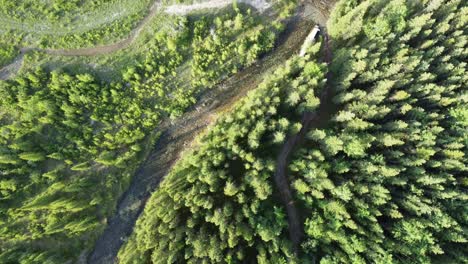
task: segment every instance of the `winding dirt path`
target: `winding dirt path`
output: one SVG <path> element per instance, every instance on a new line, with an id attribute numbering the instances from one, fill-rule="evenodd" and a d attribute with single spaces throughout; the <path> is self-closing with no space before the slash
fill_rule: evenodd
<path id="1" fill-rule="evenodd" d="M 51 55 L 70 56 L 93 56 L 107 54 L 126 48 L 132 44 L 133 42 L 140 34 L 145 25 L 156 15 L 161 6 L 160 0 L 156 0 L 150 8 L 148 15 L 142 20 L 138 24 L 130 33 L 127 38 L 121 40 L 117 42 L 112 44 L 93 47 L 86 48 L 70 49 L 47 49 L 39 50 Z"/>
<path id="2" fill-rule="evenodd" d="M 25 47 L 21 49 L 20 53 L 14 61 L 10 64 L 0 68 L 0 80 L 5 80 L 10 78 L 14 74 L 19 71 L 22 65 L 25 54 L 31 51 L 38 51 L 46 53 L 50 55 L 69 56 L 92 56 L 108 54 L 127 48 L 135 41 L 142 31 L 146 24 L 161 10 L 162 6 L 161 0 L 156 0 L 152 6 L 150 7 L 148 15 L 142 20 L 138 24 L 130 33 L 126 38 L 111 44 L 85 48 L 67 49 L 45 49 Z M 168 14 L 180 15 L 184 15 L 197 10 L 205 9 L 222 8 L 227 6 L 233 2 L 232 0 L 210 0 L 210 1 L 188 5 L 175 4 L 165 7 L 164 12 Z M 263 12 L 271 6 L 266 0 L 239 0 L 239 3 L 244 3 L 250 5 L 260 12 Z M 68 32 L 73 34 L 73 31 Z"/>
<path id="3" fill-rule="evenodd" d="M 150 8 L 148 15 L 142 20 L 138 24 L 125 39 L 120 40 L 112 44 L 86 48 L 68 49 L 51 49 L 29 48 L 30 47 L 21 48 L 20 53 L 14 61 L 10 64 L 0 68 L 0 80 L 5 80 L 9 78 L 21 68 L 25 54 L 32 51 L 37 51 L 44 52 L 51 55 L 70 56 L 93 56 L 107 54 L 129 47 L 139 35 L 144 27 L 157 13 L 161 6 L 160 0 L 156 0 Z"/>
<path id="4" fill-rule="evenodd" d="M 301 121 L 302 127 L 300 131 L 296 134 L 287 139 L 276 159 L 276 168 L 274 176 L 274 181 L 277 189 L 279 190 L 280 198 L 286 209 L 288 220 L 288 226 L 289 236 L 292 243 L 294 251 L 298 256 L 301 242 L 304 237 L 304 233 L 303 222 L 295 204 L 288 177 L 288 166 L 291 156 L 297 148 L 301 146 L 308 131 L 312 129 L 324 126 L 330 119 L 337 110 L 332 101 L 333 95 L 333 90 L 330 83 L 332 79 L 332 73 L 328 70 L 327 77 L 327 84 L 320 96 L 320 106 L 318 110 L 313 112 L 305 112 L 302 117 Z M 329 66 L 332 59 L 332 53 L 330 45 L 330 40 L 325 27 L 322 26 L 321 31 L 324 37 L 325 46 L 324 51 L 324 60 Z M 320 21 L 323 26 L 327 21 Z M 328 15 L 324 15 L 325 19 L 328 19 Z"/>
<path id="5" fill-rule="evenodd" d="M 224 81 L 212 89 L 201 95 L 196 105 L 182 117 L 172 122 L 167 120 L 157 128 L 162 133 L 154 148 L 133 178 L 129 189 L 123 194 L 118 203 L 117 210 L 113 217 L 109 220 L 108 225 L 103 233 L 98 239 L 93 250 L 88 259 L 89 263 L 100 264 L 115 263 L 118 250 L 131 233 L 134 225 L 148 198 L 181 155 L 188 145 L 196 144 L 192 140 L 208 126 L 213 123 L 219 113 L 226 111 L 249 91 L 257 87 L 265 75 L 272 72 L 281 62 L 286 60 L 299 50 L 309 31 L 313 26 L 313 22 L 302 16 L 303 12 L 301 12 L 289 21 L 285 31 L 280 37 L 276 49 L 261 59 L 256 63 Z"/>

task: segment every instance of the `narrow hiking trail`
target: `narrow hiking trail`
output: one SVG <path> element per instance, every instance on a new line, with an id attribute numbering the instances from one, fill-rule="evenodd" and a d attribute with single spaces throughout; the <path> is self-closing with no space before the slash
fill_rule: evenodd
<path id="1" fill-rule="evenodd" d="M 6 80 L 19 71 L 22 65 L 25 54 L 34 51 L 39 51 L 50 55 L 67 56 L 94 56 L 108 54 L 127 48 L 136 40 L 144 28 L 159 12 L 163 12 L 174 15 L 185 15 L 196 10 L 207 9 L 213 9 L 222 8 L 232 4 L 232 0 L 211 0 L 206 2 L 187 5 L 176 4 L 168 6 L 161 10 L 163 6 L 160 0 L 156 0 L 150 8 L 148 15 L 142 20 L 138 24 L 130 33 L 127 37 L 112 44 L 84 48 L 68 49 L 46 49 L 27 47 L 21 48 L 19 54 L 12 63 L 0 68 L 0 80 Z M 259 12 L 263 12 L 271 6 L 266 0 L 239 0 L 239 3 L 244 3 L 252 6 Z M 69 33 L 75 33 L 72 29 Z"/>
<path id="2" fill-rule="evenodd" d="M 191 145 L 196 143 L 193 139 L 216 120 L 216 116 L 228 109 L 249 91 L 255 88 L 263 79 L 264 75 L 270 73 L 278 66 L 278 62 L 285 61 L 294 54 L 298 52 L 303 42 L 310 30 L 314 25 L 313 21 L 303 16 L 303 8 L 299 13 L 288 22 L 285 31 L 280 37 L 275 49 L 256 63 L 222 82 L 214 88 L 201 95 L 195 106 L 180 118 L 174 121 L 166 120 L 158 128 L 161 134 L 152 151 L 132 179 L 131 185 L 119 200 L 116 212 L 110 219 L 104 232 L 98 239 L 93 250 L 88 258 L 88 263 L 97 264 L 115 263 L 118 250 L 131 233 L 134 225 L 148 198 L 181 155 Z"/>
<path id="3" fill-rule="evenodd" d="M 281 200 L 286 209 L 288 220 L 288 226 L 289 236 L 292 243 L 294 252 L 299 255 L 300 244 L 304 236 L 303 222 L 297 209 L 288 178 L 288 166 L 291 156 L 297 148 L 301 146 L 304 141 L 306 134 L 312 129 L 324 126 L 330 119 L 336 110 L 332 101 L 333 93 L 333 89 L 330 83 L 332 79 L 332 74 L 330 70 L 327 73 L 327 83 L 320 95 L 320 105 L 318 111 L 309 112 L 305 112 L 302 117 L 301 122 L 302 126 L 299 132 L 287 139 L 278 156 L 276 162 L 276 168 L 274 176 L 274 180 L 276 187 L 279 191 Z M 332 51 L 330 45 L 330 40 L 325 28 L 321 28 L 324 39 L 324 62 L 329 66 L 332 60 Z M 312 260 L 313 264 L 316 261 Z"/>

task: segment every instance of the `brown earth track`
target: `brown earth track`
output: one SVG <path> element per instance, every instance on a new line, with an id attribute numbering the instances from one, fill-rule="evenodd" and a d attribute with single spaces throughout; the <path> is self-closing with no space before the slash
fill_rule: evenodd
<path id="1" fill-rule="evenodd" d="M 300 131 L 296 134 L 287 139 L 278 156 L 276 162 L 276 168 L 274 176 L 274 180 L 276 187 L 279 191 L 281 200 L 286 209 L 288 220 L 288 226 L 289 236 L 292 243 L 294 252 L 299 256 L 299 250 L 300 244 L 304 236 L 303 222 L 296 207 L 288 178 L 288 166 L 291 156 L 297 148 L 301 146 L 304 141 L 307 132 L 315 128 L 322 127 L 329 121 L 336 109 L 333 104 L 332 99 L 332 88 L 330 84 L 332 77 L 331 71 L 327 72 L 327 84 L 321 93 L 320 98 L 321 103 L 318 111 L 310 112 L 305 112 L 302 117 L 301 122 L 302 126 Z M 325 44 L 324 53 L 324 60 L 329 66 L 332 59 L 332 52 L 330 46 L 330 40 L 325 28 L 322 29 Z"/>
<path id="2" fill-rule="evenodd" d="M 109 222 L 103 234 L 98 238 L 93 251 L 89 257 L 89 263 L 97 264 L 114 263 L 119 249 L 122 244 L 131 233 L 136 220 L 143 209 L 146 201 L 175 163 L 187 147 L 193 143 L 195 137 L 216 120 L 216 115 L 227 110 L 250 90 L 254 89 L 262 80 L 264 75 L 273 71 L 280 62 L 285 60 L 299 50 L 308 32 L 313 26 L 313 22 L 301 16 L 302 12 L 292 19 L 288 22 L 285 33 L 281 35 L 276 49 L 261 59 L 256 63 L 224 81 L 211 90 L 201 95 L 196 105 L 182 117 L 172 122 L 168 120 L 162 123 L 158 129 L 162 134 L 151 153 L 133 178 L 130 186 L 119 201 L 116 212 Z"/>

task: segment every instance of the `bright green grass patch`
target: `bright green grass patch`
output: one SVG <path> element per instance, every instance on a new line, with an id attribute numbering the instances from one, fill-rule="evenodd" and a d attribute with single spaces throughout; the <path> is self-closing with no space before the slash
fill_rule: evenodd
<path id="1" fill-rule="evenodd" d="M 73 4 L 74 0 L 65 4 L 57 4 L 56 8 L 49 4 L 45 4 L 41 1 L 14 1 L 4 0 L 4 5 L 0 4 L 0 24 L 2 24 L 0 35 L 7 39 L 11 39 L 11 34 L 21 35 L 21 46 L 49 48 L 70 48 L 90 46 L 111 42 L 124 37 L 148 14 L 149 8 L 153 2 L 149 0 L 143 0 L 85 1 Z"/>

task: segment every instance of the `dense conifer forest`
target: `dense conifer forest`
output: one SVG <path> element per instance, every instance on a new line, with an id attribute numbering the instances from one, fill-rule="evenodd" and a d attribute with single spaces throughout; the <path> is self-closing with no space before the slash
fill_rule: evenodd
<path id="1" fill-rule="evenodd" d="M 288 225 L 285 213 L 277 201 L 271 181 L 271 176 L 275 168 L 275 154 L 288 135 L 296 132 L 301 128 L 300 117 L 303 112 L 316 110 L 320 100 L 316 96 L 324 86 L 324 65 L 316 63 L 308 55 L 307 59 L 296 57 L 277 70 L 233 109 L 231 114 L 222 117 L 217 123 L 200 141 L 200 146 L 180 161 L 153 195 L 138 222 L 135 229 L 135 235 L 121 253 L 119 260 L 123 263 L 145 263 L 151 261 L 157 263 L 176 263 L 180 262 L 195 263 L 203 261 L 212 263 L 246 261 L 257 259 L 259 263 L 287 263 L 293 255 L 291 244 L 283 234 Z M 320 46 L 316 44 L 312 51 L 317 52 Z"/>
<path id="2" fill-rule="evenodd" d="M 318 257 L 322 263 L 466 263 L 467 259 L 467 138 L 467 36 L 467 7 L 465 1 L 430 1 L 426 3 L 399 1 L 384 2 L 364 1 L 359 4 L 339 3 L 330 22 L 330 34 L 335 44 L 334 60 L 331 68 L 334 78 L 331 82 L 336 91 L 333 101 L 339 110 L 326 126 L 311 128 L 307 141 L 296 154 L 290 166 L 291 172 L 290 179 L 303 214 L 306 237 L 303 243 L 304 254 Z M 343 25 L 354 24 L 353 32 L 343 30 Z"/>
<path id="3" fill-rule="evenodd" d="M 467 4 L 463 1 L 339 1 L 328 23 L 331 50 L 315 45 L 306 58 L 293 58 L 266 79 L 260 86 L 229 113 L 219 119 L 199 141 L 198 145 L 181 159 L 153 195 L 137 223 L 132 237 L 119 254 L 120 263 L 464 263 L 468 260 L 466 229 L 467 225 L 467 106 Z M 310 126 L 306 139 L 296 150 L 289 165 L 288 176 L 302 223 L 303 235 L 299 250 L 295 252 L 288 230 L 288 217 L 273 178 L 276 158 L 286 139 L 301 129 L 300 114 L 311 111 L 320 114 L 331 112 L 330 120 L 320 120 Z M 319 100 L 321 92 L 328 85 L 331 105 L 321 105 L 330 100 Z M 333 58 L 329 65 L 318 63 L 331 54 Z"/>

